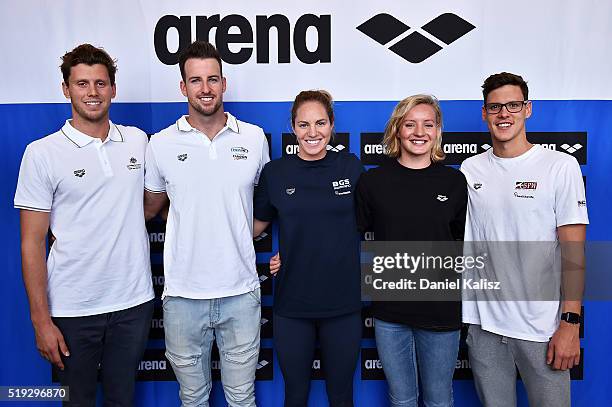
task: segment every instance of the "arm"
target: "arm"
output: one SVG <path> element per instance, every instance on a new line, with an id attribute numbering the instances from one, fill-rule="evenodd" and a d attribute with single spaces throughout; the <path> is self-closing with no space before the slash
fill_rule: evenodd
<path id="1" fill-rule="evenodd" d="M 49 213 L 26 210 L 21 210 L 21 248 L 23 277 L 29 301 L 31 318 L 35 333 L 37 348 L 43 357 L 63 370 L 64 366 L 59 351 L 65 356 L 69 356 L 69 352 L 61 332 L 52 321 L 48 308 L 47 291 L 46 242 L 46 238 L 49 225 Z"/>
<path id="2" fill-rule="evenodd" d="M 167 204 L 168 200 L 167 194 L 165 192 L 155 193 L 145 190 L 144 193 L 144 212 L 145 220 L 149 220 L 156 216 L 165 205 Z M 167 212 L 166 215 L 167 218 Z"/>
<path id="3" fill-rule="evenodd" d="M 263 233 L 270 223 L 271 222 L 264 221 L 254 218 L 253 221 L 253 238 L 257 237 Z"/>
<path id="4" fill-rule="evenodd" d="M 561 245 L 562 263 L 562 312 L 571 312 L 580 314 L 584 282 L 585 261 L 584 250 L 584 245 L 586 233 L 586 225 L 578 224 L 561 226 L 557 228 L 558 237 Z M 580 363 L 579 324 L 572 324 L 562 321 L 548 344 L 547 363 L 555 369 L 566 370 Z"/>

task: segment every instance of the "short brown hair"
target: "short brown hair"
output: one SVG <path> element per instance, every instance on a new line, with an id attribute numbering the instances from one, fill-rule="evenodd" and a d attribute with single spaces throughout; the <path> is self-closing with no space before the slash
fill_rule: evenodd
<path id="1" fill-rule="evenodd" d="M 334 120 L 333 99 L 330 93 L 324 90 L 307 90 L 299 93 L 296 97 L 293 103 L 291 111 L 291 122 L 292 126 L 294 126 L 298 108 L 303 104 L 310 101 L 314 101 L 319 102 L 323 106 L 326 111 L 331 124 L 333 124 Z"/>
<path id="2" fill-rule="evenodd" d="M 436 140 L 431 151 L 431 162 L 438 162 L 446 159 L 441 145 L 442 141 L 442 112 L 438 100 L 433 96 L 420 94 L 407 97 L 401 101 L 396 105 L 386 126 L 383 141 L 382 143 L 384 147 L 386 156 L 393 158 L 399 157 L 401 152 L 399 136 L 401 126 L 407 113 L 417 105 L 424 104 L 431 106 L 435 112 L 436 118 L 436 123 L 438 130 Z"/>
<path id="3" fill-rule="evenodd" d="M 519 75 L 514 74 L 506 72 L 501 72 L 501 73 L 490 75 L 484 82 L 482 86 L 483 97 L 486 104 L 487 98 L 489 93 L 496 89 L 506 85 L 512 85 L 519 86 L 522 92 L 524 100 L 528 100 L 528 86 L 526 81 Z"/>
<path id="4" fill-rule="evenodd" d="M 206 59 L 211 58 L 216 59 L 219 65 L 221 76 L 222 74 L 222 61 L 220 55 L 215 47 L 209 42 L 197 40 L 192 43 L 180 52 L 179 59 L 179 67 L 183 81 L 186 81 L 185 72 L 185 65 L 188 60 L 193 58 L 198 59 Z"/>
<path id="5" fill-rule="evenodd" d="M 68 84 L 71 68 L 79 64 L 85 64 L 91 66 L 97 64 L 104 65 L 107 69 L 111 85 L 115 85 L 115 75 L 117 70 L 116 63 L 104 49 L 96 47 L 90 44 L 86 43 L 78 46 L 61 57 L 62 61 L 60 67 L 63 77 L 64 83 Z"/>

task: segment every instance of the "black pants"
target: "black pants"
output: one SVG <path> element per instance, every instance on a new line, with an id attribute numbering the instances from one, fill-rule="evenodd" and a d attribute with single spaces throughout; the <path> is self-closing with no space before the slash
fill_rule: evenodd
<path id="1" fill-rule="evenodd" d="M 321 363 L 324 368 L 327 394 L 331 407 L 352 406 L 353 378 L 360 349 L 361 335 L 361 312 L 356 312 L 335 317 L 315 319 L 303 318 L 288 318 L 274 314 L 274 341 L 278 359 L 285 383 L 285 407 L 303 407 L 307 406 L 313 360 L 317 335 L 319 340 L 322 358 Z"/>
<path id="2" fill-rule="evenodd" d="M 69 357 L 61 356 L 65 367 L 64 371 L 57 371 L 62 386 L 69 386 L 69 402 L 65 402 L 63 406 L 80 407 L 95 406 L 98 369 L 101 365 L 101 376 L 104 394 L 104 406 L 133 406 L 133 401 L 136 373 L 146 345 L 153 311 L 153 300 L 143 304 L 120 311 L 81 317 L 57 317 L 52 319 L 62 333 L 70 353 Z"/>

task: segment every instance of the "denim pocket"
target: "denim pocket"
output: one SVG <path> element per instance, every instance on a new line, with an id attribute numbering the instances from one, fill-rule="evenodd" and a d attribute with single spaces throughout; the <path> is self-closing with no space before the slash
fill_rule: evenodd
<path id="1" fill-rule="evenodd" d="M 172 365 L 176 366 L 177 368 L 193 366 L 198 362 L 199 355 L 189 356 L 179 356 L 167 351 L 165 353 L 166 358 L 170 361 Z"/>
<path id="2" fill-rule="evenodd" d="M 253 347 L 241 352 L 225 352 L 224 355 L 225 360 L 232 363 L 241 364 L 245 364 L 258 355 L 259 351 L 259 346 L 255 346 Z"/>
<path id="3" fill-rule="evenodd" d="M 247 293 L 259 304 L 261 304 L 261 294 L 260 289 L 259 287 Z"/>

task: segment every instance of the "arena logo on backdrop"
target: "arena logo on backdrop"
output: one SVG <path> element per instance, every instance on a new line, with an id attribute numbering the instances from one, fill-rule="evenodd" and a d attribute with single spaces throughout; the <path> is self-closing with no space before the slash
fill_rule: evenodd
<path id="1" fill-rule="evenodd" d="M 474 25 L 453 13 L 445 13 L 440 15 L 419 28 L 413 29 L 393 16 L 385 13 L 380 13 L 366 21 L 357 27 L 358 30 L 407 61 L 415 64 L 422 62 L 476 28 Z"/>
<path id="2" fill-rule="evenodd" d="M 444 164 L 456 165 L 460 164 L 467 158 L 482 153 L 491 149 L 491 135 L 487 132 L 443 132 L 442 148 L 446 156 Z M 586 163 L 587 132 L 528 132 L 527 137 L 530 142 L 543 148 L 562 152 L 574 156 L 582 166 Z M 364 165 L 381 165 L 387 158 L 382 144 L 383 132 L 363 132 L 360 138 L 361 149 L 360 154 L 361 160 Z"/>
<path id="3" fill-rule="evenodd" d="M 328 151 L 339 152 L 346 150 L 346 151 L 350 151 L 350 146 L 349 139 L 350 141 L 349 133 L 335 133 L 332 139 L 326 148 Z M 299 153 L 299 146 L 296 139 L 295 135 L 290 133 L 283 133 L 281 138 L 282 146 L 282 156 L 293 155 Z"/>
<path id="4" fill-rule="evenodd" d="M 223 61 L 230 64 L 243 64 L 250 60 L 255 52 L 256 64 L 270 64 L 270 54 L 276 54 L 278 63 L 287 64 L 291 62 L 292 47 L 294 56 L 304 64 L 331 63 L 331 15 L 303 14 L 293 24 L 286 16 L 279 14 L 255 16 L 254 26 L 244 15 L 230 14 L 223 17 L 219 14 L 208 16 L 187 16 L 165 15 L 158 20 L 154 30 L 154 46 L 157 57 L 165 65 L 177 65 L 180 52 L 194 40 L 210 41 L 214 43 Z M 178 32 L 178 49 L 171 52 L 168 37 Z M 272 29 L 277 37 L 277 50 L 270 50 L 270 33 Z M 307 34 L 310 30 L 309 38 L 314 33 L 317 40 L 315 49 L 307 45 Z M 192 31 L 192 22 L 195 27 L 195 37 Z M 213 28 L 215 33 L 212 39 L 210 34 Z"/>

